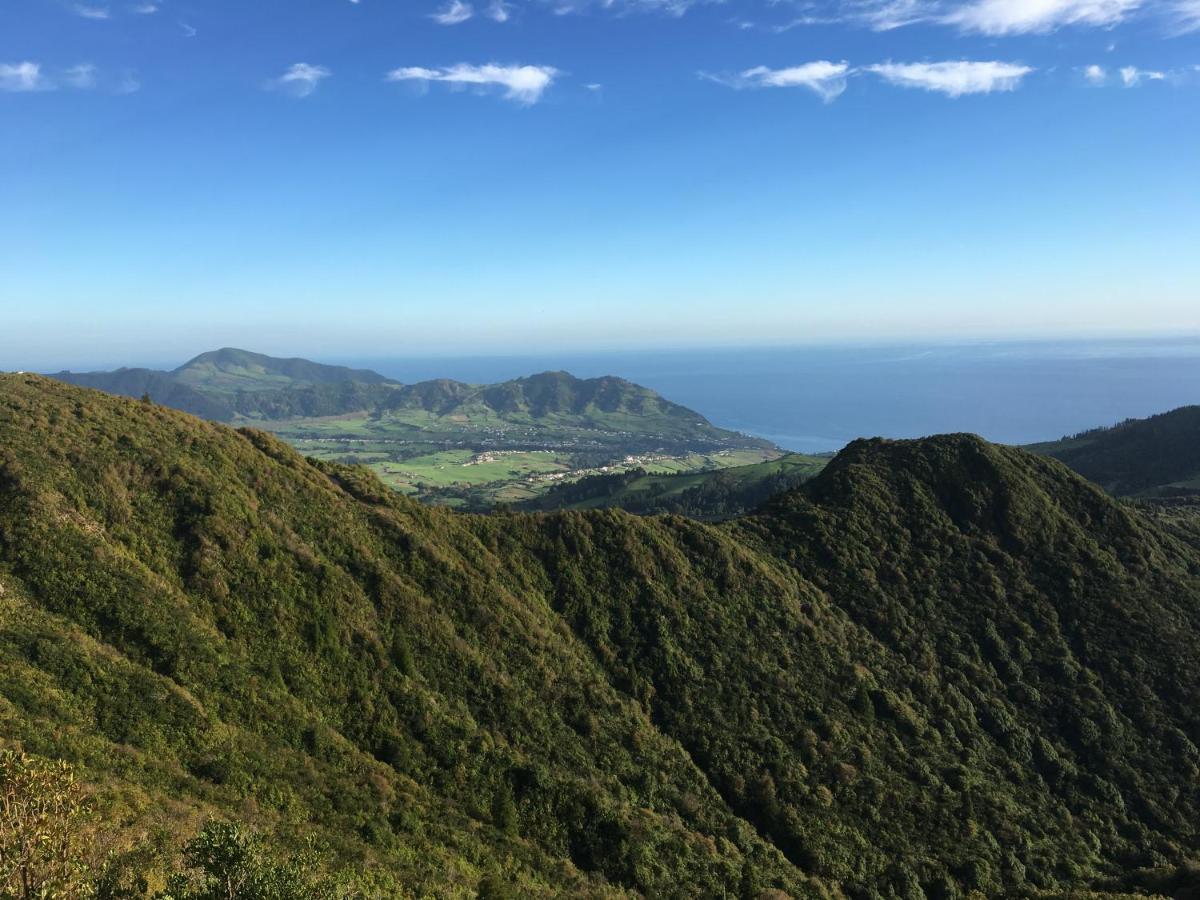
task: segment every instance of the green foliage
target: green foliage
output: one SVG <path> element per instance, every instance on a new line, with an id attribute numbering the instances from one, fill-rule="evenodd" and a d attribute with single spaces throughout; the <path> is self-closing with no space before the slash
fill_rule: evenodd
<path id="1" fill-rule="evenodd" d="M 1035 445 L 1028 449 L 1058 458 L 1077 472 L 1118 496 L 1164 497 L 1200 496 L 1200 406 L 1188 406 L 1145 419 L 1127 421 L 1110 428 L 1099 428 L 1051 443 Z"/>
<path id="2" fill-rule="evenodd" d="M 52 900 L 76 897 L 85 889 L 88 872 L 85 858 L 90 850 L 88 836 L 82 827 L 90 811 L 79 784 L 69 766 L 64 763 L 38 759 L 21 752 L 0 750 L 0 898 L 19 900 Z"/>
<path id="3" fill-rule="evenodd" d="M 0 739 L 79 764 L 118 829 L 196 831 L 210 818 L 243 820 L 267 837 L 266 847 L 224 841 L 221 859 L 257 859 L 272 873 L 315 838 L 329 867 L 354 873 L 345 887 L 372 896 L 621 896 L 968 897 L 1155 890 L 1135 872 L 1183 873 L 1200 852 L 1200 660 L 1200 557 L 1192 538 L 1114 502 L 1055 462 L 965 437 L 853 444 L 819 475 L 750 516 L 716 526 L 673 516 L 638 518 L 618 510 L 462 516 L 397 497 L 366 471 L 303 458 L 275 439 L 30 376 L 0 376 Z M 204 891 L 211 857 L 191 856 L 186 891 Z"/>
<path id="4" fill-rule="evenodd" d="M 156 900 L 332 900 L 340 895 L 335 888 L 319 879 L 313 872 L 314 861 L 308 856 L 279 862 L 268 856 L 256 835 L 236 824 L 214 822 L 209 824 L 183 848 L 185 871 L 170 877 L 165 891 L 157 895 Z"/>
<path id="5" fill-rule="evenodd" d="M 771 497 L 795 488 L 820 472 L 828 460 L 822 457 L 789 454 L 773 461 L 694 473 L 652 474 L 643 469 L 591 476 L 557 485 L 542 495 L 518 505 L 520 509 L 533 510 L 619 508 L 638 514 L 676 514 L 709 521 L 724 520 L 751 512 Z"/>

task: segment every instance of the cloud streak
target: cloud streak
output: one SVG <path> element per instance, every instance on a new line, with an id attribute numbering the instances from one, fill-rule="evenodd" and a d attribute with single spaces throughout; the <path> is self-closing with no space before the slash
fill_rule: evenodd
<path id="1" fill-rule="evenodd" d="M 702 74 L 704 77 L 737 89 L 786 88 L 800 87 L 816 93 L 823 101 L 830 102 L 845 91 L 850 70 L 847 63 L 818 60 L 787 68 L 773 69 L 763 66 L 754 67 L 732 76 L 717 76 Z"/>
<path id="2" fill-rule="evenodd" d="M 886 81 L 897 86 L 927 90 L 955 98 L 965 95 L 1014 90 L 1025 76 L 1034 71 L 1031 67 L 1012 63 L 992 61 L 946 61 L 914 63 L 885 63 L 868 66 L 865 70 L 878 75 Z"/>
<path id="3" fill-rule="evenodd" d="M 1123 20 L 1142 5 L 1142 0 L 975 0 L 949 12 L 940 18 L 943 23 L 958 26 L 963 30 L 990 35 L 1002 35 L 1049 32 L 1061 27 L 1078 25 L 1100 27 L 1115 25 Z"/>
<path id="4" fill-rule="evenodd" d="M 430 15 L 430 18 L 439 24 L 447 26 L 456 25 L 469 20 L 474 16 L 474 9 L 472 5 L 461 0 L 452 0 L 439 11 Z"/>
<path id="5" fill-rule="evenodd" d="M 401 67 L 388 72 L 385 80 L 392 82 L 444 83 L 457 86 L 474 86 L 482 89 L 501 88 L 504 98 L 523 105 L 531 105 L 538 102 L 546 91 L 561 73 L 553 67 L 528 65 L 501 65 L 492 63 L 484 65 L 459 64 L 454 66 L 436 69 L 420 67 Z"/>
<path id="6" fill-rule="evenodd" d="M 298 98 L 303 98 L 311 95 L 323 80 L 331 76 L 331 71 L 326 67 L 301 62 L 294 64 L 281 76 L 268 82 L 268 87 L 279 90 Z"/>
<path id="7" fill-rule="evenodd" d="M 1119 71 L 1121 82 L 1126 87 L 1136 87 L 1148 81 L 1162 81 L 1166 79 L 1166 73 L 1159 71 L 1143 70 L 1133 66 L 1124 66 Z"/>

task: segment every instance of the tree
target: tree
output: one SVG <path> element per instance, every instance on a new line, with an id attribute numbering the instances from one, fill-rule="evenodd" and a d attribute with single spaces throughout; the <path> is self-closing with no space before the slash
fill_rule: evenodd
<path id="1" fill-rule="evenodd" d="M 184 848 L 183 860 L 190 871 L 172 876 L 165 892 L 155 900 L 332 900 L 339 895 L 333 887 L 316 878 L 312 871 L 312 859 L 306 856 L 283 862 L 274 861 L 267 856 L 258 837 L 241 825 L 211 821 Z"/>
<path id="2" fill-rule="evenodd" d="M 70 766 L 64 762 L 44 760 L 21 752 L 3 751 L 0 755 L 0 897 L 24 900 L 49 900 L 79 896 L 87 885 L 91 870 L 86 860 L 92 844 L 89 838 L 87 825 L 91 809 Z"/>

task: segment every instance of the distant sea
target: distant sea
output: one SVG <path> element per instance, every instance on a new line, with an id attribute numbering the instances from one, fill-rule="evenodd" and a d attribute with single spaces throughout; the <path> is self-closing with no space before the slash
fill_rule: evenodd
<path id="1" fill-rule="evenodd" d="M 516 356 L 337 360 L 371 368 L 404 382 L 443 377 L 476 383 L 497 381 L 548 370 L 565 370 L 581 377 L 615 374 L 656 390 L 669 399 L 699 411 L 717 425 L 768 438 L 785 448 L 808 452 L 835 451 L 859 436 L 914 437 L 947 432 L 974 432 L 996 442 L 1018 444 L 1055 439 L 1084 429 L 1200 403 L 1200 337 L 1175 340 L 1036 342 L 856 347 L 832 346 Z"/>

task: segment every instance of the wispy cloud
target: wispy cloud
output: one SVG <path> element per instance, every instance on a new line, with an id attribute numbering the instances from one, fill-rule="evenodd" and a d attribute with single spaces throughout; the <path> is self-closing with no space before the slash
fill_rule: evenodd
<path id="1" fill-rule="evenodd" d="M 25 92 L 52 89 L 53 85 L 42 75 L 40 64 L 28 61 L 12 64 L 0 64 L 0 90 L 11 92 Z"/>
<path id="2" fill-rule="evenodd" d="M 1200 29 L 1200 0 L 1178 0 L 1172 6 L 1170 11 L 1173 20 L 1172 25 L 1172 31 L 1176 34 L 1183 34 L 1192 32 Z"/>
<path id="3" fill-rule="evenodd" d="M 302 98 L 311 95 L 317 88 L 320 82 L 332 74 L 330 70 L 323 66 L 304 63 L 295 63 L 283 75 L 266 83 L 269 88 L 281 90 L 295 97 Z"/>
<path id="4" fill-rule="evenodd" d="M 1163 81 L 1168 77 L 1163 71 L 1143 70 L 1133 66 L 1124 66 L 1119 71 L 1121 82 L 1126 87 L 1135 87 L 1147 81 Z"/>
<path id="5" fill-rule="evenodd" d="M 1102 66 L 1095 64 L 1086 66 L 1082 71 L 1083 76 L 1090 84 L 1097 85 L 1102 85 L 1107 82 L 1108 74 L 1106 69 Z"/>
<path id="6" fill-rule="evenodd" d="M 993 35 L 1045 32 L 1067 25 L 1109 26 L 1118 23 L 1141 6 L 1143 0 L 975 0 L 947 13 L 941 21 L 972 31 Z"/>
<path id="7" fill-rule="evenodd" d="M 157 13 L 160 10 L 158 4 L 152 2 L 148 2 L 133 6 L 130 11 L 136 14 L 143 15 L 148 15 Z"/>
<path id="8" fill-rule="evenodd" d="M 506 23 L 511 17 L 511 7 L 503 0 L 494 0 L 488 7 L 486 13 L 487 17 L 498 23 Z"/>
<path id="9" fill-rule="evenodd" d="M 90 6 L 81 4 L 75 6 L 75 12 L 80 16 L 84 18 L 96 20 L 107 20 L 112 16 L 109 7 Z"/>
<path id="10" fill-rule="evenodd" d="M 850 70 L 847 63 L 818 60 L 787 68 L 773 69 L 763 66 L 751 68 L 732 76 L 716 76 L 702 73 L 702 77 L 739 89 L 748 88 L 779 88 L 802 87 L 815 93 L 828 103 L 844 92 Z"/>
<path id="11" fill-rule="evenodd" d="M 105 72 L 92 63 L 81 63 L 62 69 L 45 70 L 40 63 L 25 61 L 13 64 L 0 64 L 0 91 L 15 92 L 50 91 L 61 89 L 80 90 L 100 90 L 108 93 L 119 94 L 133 93 L 141 87 L 131 69 L 119 75 L 111 71 Z"/>
<path id="12" fill-rule="evenodd" d="M 438 82 L 461 86 L 476 86 L 484 89 L 497 87 L 503 89 L 505 98 L 524 105 L 537 103 L 561 72 L 551 66 L 517 65 L 501 65 L 493 63 L 484 65 L 459 64 L 454 66 L 435 69 L 420 67 L 404 67 L 389 71 L 385 80 L 392 82 Z"/>
<path id="13" fill-rule="evenodd" d="M 472 5 L 461 0 L 450 0 L 450 2 L 440 10 L 430 15 L 433 20 L 439 24 L 448 26 L 459 24 L 468 20 L 474 16 L 474 9 Z"/>
<path id="14" fill-rule="evenodd" d="M 942 93 L 950 97 L 1015 89 L 1024 77 L 1035 70 L 1027 66 L 1011 63 L 991 61 L 947 61 L 930 63 L 886 63 L 869 66 L 867 70 L 898 86 L 922 89 Z"/>
<path id="15" fill-rule="evenodd" d="M 137 73 L 131 70 L 126 70 L 120 74 L 113 91 L 118 94 L 131 94 L 136 93 L 141 90 L 142 85 Z"/>
<path id="16" fill-rule="evenodd" d="M 68 68 L 63 76 L 65 83 L 71 87 L 79 89 L 91 89 L 97 86 L 97 72 L 95 64 L 85 63 Z"/>

